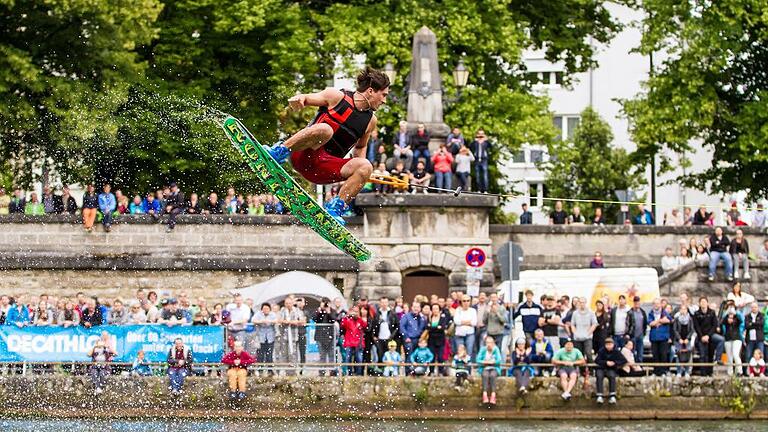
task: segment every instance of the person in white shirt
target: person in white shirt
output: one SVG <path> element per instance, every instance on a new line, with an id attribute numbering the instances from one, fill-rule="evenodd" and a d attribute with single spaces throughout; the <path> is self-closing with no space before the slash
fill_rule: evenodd
<path id="1" fill-rule="evenodd" d="M 475 337 L 475 329 L 478 320 L 477 316 L 477 312 L 474 308 L 470 307 L 471 299 L 469 295 L 463 295 L 461 299 L 461 306 L 457 308 L 453 318 L 455 327 L 454 347 L 454 351 L 458 353 L 458 346 L 463 345 L 469 353 L 473 352 Z"/>
<path id="2" fill-rule="evenodd" d="M 674 256 L 672 248 L 668 247 L 665 250 L 665 254 L 661 260 L 661 267 L 664 272 L 669 272 L 674 270 L 679 267 L 678 258 Z"/>
<path id="3" fill-rule="evenodd" d="M 233 338 L 244 343 L 244 338 L 246 326 L 250 319 L 252 314 L 251 308 L 245 303 L 241 294 L 237 293 L 233 297 L 233 302 L 226 306 L 226 310 L 230 312 L 231 321 L 228 325 L 228 329 Z"/>
<path id="4" fill-rule="evenodd" d="M 755 209 L 752 214 L 752 222 L 751 226 L 754 227 L 761 228 L 765 226 L 766 222 L 766 212 L 764 211 L 764 207 L 762 203 L 758 203 Z"/>

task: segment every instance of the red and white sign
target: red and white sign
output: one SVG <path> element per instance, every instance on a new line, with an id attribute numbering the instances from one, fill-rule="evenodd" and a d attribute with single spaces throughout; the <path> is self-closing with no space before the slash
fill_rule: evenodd
<path id="1" fill-rule="evenodd" d="M 465 260 L 468 266 L 478 268 L 476 267 L 481 267 L 485 264 L 486 260 L 486 254 L 481 248 L 473 247 L 468 250 L 465 256 Z"/>

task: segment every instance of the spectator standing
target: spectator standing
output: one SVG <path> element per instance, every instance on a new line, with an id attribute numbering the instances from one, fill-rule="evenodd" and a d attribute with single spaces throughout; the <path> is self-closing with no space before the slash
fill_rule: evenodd
<path id="1" fill-rule="evenodd" d="M 111 369 L 108 363 L 112 361 L 116 353 L 112 351 L 110 347 L 105 344 L 103 340 L 97 339 L 93 347 L 89 350 L 88 355 L 91 358 L 92 362 L 89 373 L 94 387 L 94 393 L 98 395 L 102 393 L 105 386 L 107 377 L 111 374 Z"/>
<path id="2" fill-rule="evenodd" d="M 130 301 L 129 309 L 126 318 L 126 324 L 143 324 L 147 323 L 147 317 L 145 312 L 141 307 L 141 301 L 134 299 Z"/>
<path id="3" fill-rule="evenodd" d="M 526 300 L 515 309 L 514 318 L 521 317 L 524 334 L 529 339 L 533 339 L 534 333 L 539 326 L 539 318 L 543 312 L 543 307 L 533 302 L 533 292 L 530 290 L 525 290 L 525 296 Z"/>
<path id="4" fill-rule="evenodd" d="M 62 207 L 61 201 L 61 197 L 54 194 L 52 188 L 48 186 L 44 186 L 43 193 L 42 202 L 45 214 L 52 214 L 59 213 L 59 209 Z"/>
<path id="5" fill-rule="evenodd" d="M 528 204 L 523 202 L 522 207 L 522 211 L 519 219 L 519 223 L 522 225 L 529 225 L 533 223 L 533 217 L 532 213 L 528 209 Z"/>
<path id="6" fill-rule="evenodd" d="M 573 298 L 577 308 L 573 313 L 571 318 L 570 327 L 574 345 L 576 349 L 582 353 L 587 359 L 588 364 L 592 362 L 592 344 L 594 331 L 597 327 L 597 320 L 594 313 L 586 307 L 586 298 Z"/>
<path id="7" fill-rule="evenodd" d="M 744 235 L 743 231 L 741 229 L 737 229 L 735 238 L 731 243 L 729 249 L 734 265 L 734 278 L 738 279 L 740 276 L 739 270 L 740 264 L 743 265 L 743 275 L 744 279 L 749 280 L 751 277 L 749 267 L 749 257 L 750 251 L 748 242 Z"/>
<path id="8" fill-rule="evenodd" d="M 615 348 L 614 340 L 607 337 L 604 341 L 604 345 L 597 353 L 595 361 L 597 367 L 595 371 L 596 381 L 596 401 L 599 405 L 603 403 L 604 389 L 604 381 L 607 377 L 609 385 L 609 404 L 616 404 L 616 384 L 618 372 L 627 362 L 626 358 L 621 354 L 620 350 Z"/>
<path id="9" fill-rule="evenodd" d="M 611 337 L 610 330 L 611 319 L 610 314 L 602 300 L 597 300 L 595 303 L 595 315 L 597 322 L 597 326 L 593 334 L 593 349 L 596 353 L 603 347 L 605 338 Z"/>
<path id="10" fill-rule="evenodd" d="M 729 282 L 733 280 L 733 263 L 729 252 L 730 244 L 730 240 L 723 232 L 722 227 L 716 227 L 714 233 L 709 238 L 709 254 L 710 258 L 709 263 L 709 272 L 708 279 L 711 283 L 714 279 L 716 268 L 720 260 L 724 261 L 726 278 Z"/>
<path id="11" fill-rule="evenodd" d="M 646 331 L 648 327 L 648 317 L 645 311 L 641 307 L 641 300 L 639 296 L 635 296 L 633 299 L 633 306 L 629 314 L 629 318 L 631 321 L 630 328 L 631 326 L 631 338 L 635 352 L 635 361 L 642 364 L 644 355 L 644 339 Z"/>
<path id="12" fill-rule="evenodd" d="M 170 194 L 168 198 L 167 197 L 165 212 L 169 214 L 168 226 L 166 231 L 169 232 L 175 228 L 177 216 L 185 211 L 186 201 L 184 194 L 179 188 L 176 182 L 172 182 L 170 185 Z"/>
<path id="13" fill-rule="evenodd" d="M 313 317 L 315 324 L 314 338 L 318 346 L 319 358 L 318 362 L 328 364 L 335 362 L 334 349 L 334 341 L 336 315 L 331 308 L 330 299 L 323 297 L 318 308 Z M 326 371 L 321 369 L 319 373 L 321 376 L 325 375 Z"/>
<path id="14" fill-rule="evenodd" d="M 404 350 L 406 358 L 410 358 L 411 354 L 416 348 L 419 339 L 426 328 L 426 319 L 421 313 L 421 304 L 415 301 L 412 304 L 410 312 L 403 315 L 400 320 L 400 331 L 404 340 Z"/>
<path id="15" fill-rule="evenodd" d="M 176 338 L 173 345 L 170 349 L 167 356 L 169 383 L 169 388 L 174 395 L 179 395 L 182 391 L 185 378 L 191 371 L 193 357 L 191 349 L 185 345 L 181 338 Z"/>
<path id="16" fill-rule="evenodd" d="M 698 211 L 694 214 L 691 225 L 698 226 L 708 225 L 714 214 L 706 211 L 706 205 L 701 205 Z"/>
<path id="17" fill-rule="evenodd" d="M 471 153 L 467 147 L 462 146 L 458 151 L 454 158 L 456 163 L 455 171 L 459 182 L 459 186 L 464 190 L 469 190 L 469 180 L 471 173 L 471 168 L 472 164 L 475 160 L 475 156 Z"/>
<path id="18" fill-rule="evenodd" d="M 417 130 L 412 134 L 410 140 L 413 150 L 414 162 L 419 162 L 422 158 L 428 171 L 430 169 L 430 163 L 431 157 L 429 149 L 430 135 L 423 123 L 419 123 L 417 126 Z"/>
<path id="19" fill-rule="evenodd" d="M 459 153 L 461 148 L 465 146 L 465 140 L 459 128 L 458 127 L 454 127 L 451 132 L 446 139 L 446 145 L 448 150 L 455 156 Z"/>
<path id="20" fill-rule="evenodd" d="M 388 349 L 390 342 L 395 342 L 399 350 L 402 345 L 402 338 L 399 329 L 399 319 L 397 313 L 389 307 L 389 299 L 386 297 L 380 297 L 378 311 L 375 318 L 378 320 L 378 333 L 375 338 L 376 344 L 377 357 L 381 362 L 381 358 Z"/>
<path id="21" fill-rule="evenodd" d="M 550 225 L 564 225 L 569 223 L 568 215 L 563 209 L 563 205 L 562 201 L 555 201 L 555 207 L 554 211 L 550 213 L 549 222 Z"/>
<path id="22" fill-rule="evenodd" d="M 98 201 L 99 209 L 102 214 L 102 223 L 106 232 L 111 232 L 112 214 L 115 210 L 117 205 L 115 196 L 111 192 L 111 185 L 107 183 L 103 187 L 103 192 L 98 197 Z"/>
<path id="23" fill-rule="evenodd" d="M 678 208 L 673 208 L 670 214 L 664 213 L 663 225 L 668 226 L 684 226 L 685 222 L 681 213 L 680 213 Z"/>
<path id="24" fill-rule="evenodd" d="M 298 338 L 298 346 L 299 364 L 302 365 L 306 363 L 307 335 L 307 331 L 306 327 L 307 321 L 307 316 L 305 310 L 306 303 L 304 297 L 298 297 L 295 302 L 296 307 L 301 314 L 297 328 Z"/>
<path id="25" fill-rule="evenodd" d="M 756 350 L 763 352 L 765 347 L 764 342 L 765 334 L 764 330 L 765 322 L 765 317 L 759 310 L 759 306 L 757 302 L 752 302 L 750 306 L 750 310 L 744 318 L 745 335 L 746 345 L 747 345 L 746 352 L 748 355 Z"/>
<path id="26" fill-rule="evenodd" d="M 741 349 L 743 343 L 741 333 L 743 320 L 741 314 L 736 308 L 732 300 L 729 299 L 725 313 L 720 323 L 723 332 L 725 352 L 728 360 L 727 367 L 727 374 L 730 376 L 734 374 L 741 375 L 741 367 L 742 363 L 741 356 Z"/>
<path id="27" fill-rule="evenodd" d="M 438 304 L 432 304 L 429 319 L 427 320 L 428 342 L 428 347 L 433 355 L 434 362 L 441 364 L 445 362 L 444 353 L 446 341 L 446 331 L 451 323 L 451 317 L 449 313 L 441 309 Z M 444 367 L 440 366 L 439 368 L 431 367 L 433 375 L 437 373 L 444 376 Z"/>
<path id="28" fill-rule="evenodd" d="M 471 297 L 465 294 L 461 296 L 460 306 L 455 310 L 453 319 L 455 336 L 454 339 L 454 351 L 457 351 L 459 345 L 463 345 L 470 356 L 473 351 L 475 342 L 475 329 L 478 319 L 476 309 L 470 307 L 471 301 Z"/>
<path id="29" fill-rule="evenodd" d="M 483 129 L 478 129 L 475 135 L 475 140 L 470 143 L 470 150 L 474 156 L 475 160 L 475 165 L 476 187 L 479 192 L 488 192 L 489 180 L 488 172 L 490 153 L 492 146 L 488 140 Z"/>
<path id="30" fill-rule="evenodd" d="M 482 402 L 486 404 L 496 405 L 496 381 L 501 372 L 501 368 L 502 356 L 492 337 L 486 337 L 484 346 L 478 352 L 476 359 L 479 372 L 482 378 Z"/>
<path id="31" fill-rule="evenodd" d="M 634 218 L 634 223 L 638 225 L 655 225 L 655 222 L 653 214 L 645 208 L 644 204 L 638 204 L 638 210 L 639 214 Z"/>
<path id="32" fill-rule="evenodd" d="M 674 344 L 675 350 L 674 350 L 678 365 L 677 372 L 677 376 L 690 376 L 691 372 L 691 368 L 689 365 L 692 360 L 692 345 L 695 335 L 695 331 L 691 315 L 687 304 L 682 304 L 679 311 L 674 318 L 672 328 L 672 339 Z"/>
<path id="33" fill-rule="evenodd" d="M 605 225 L 605 218 L 603 214 L 602 208 L 598 207 L 596 208 L 595 209 L 595 214 L 592 220 L 592 225 L 595 225 L 600 226 Z"/>
<path id="34" fill-rule="evenodd" d="M 367 145 L 367 149 L 366 154 L 367 159 L 375 166 L 378 165 L 373 162 L 376 162 L 376 153 L 378 149 L 381 144 L 381 140 L 378 134 L 378 129 L 374 128 L 371 132 Z"/>
<path id="35" fill-rule="evenodd" d="M 56 317 L 56 325 L 61 326 L 65 328 L 76 326 L 78 326 L 80 322 L 80 314 L 75 310 L 74 305 L 71 300 L 65 298 L 64 303 L 64 309 L 59 312 Z"/>
<path id="36" fill-rule="evenodd" d="M 445 144 L 441 144 L 439 148 L 431 158 L 433 168 L 435 176 L 435 186 L 439 188 L 452 189 L 452 180 L 453 176 L 452 169 L 452 165 L 454 161 L 453 155 L 446 148 Z"/>
<path id="37" fill-rule="evenodd" d="M 298 366 L 300 361 L 299 348 L 298 328 L 305 323 L 304 314 L 294 304 L 295 300 L 291 295 L 285 298 L 283 307 L 278 314 L 279 333 L 278 342 L 280 346 L 277 351 L 280 353 L 279 362 L 292 364 Z M 288 370 L 285 374 L 293 375 L 294 371 Z"/>
<path id="38" fill-rule="evenodd" d="M 508 321 L 507 312 L 504 306 L 499 304 L 498 301 L 491 301 L 490 304 L 489 309 L 484 315 L 484 324 L 487 335 L 493 337 L 495 342 L 496 346 L 501 348 L 505 330 Z"/>
<path id="39" fill-rule="evenodd" d="M 277 316 L 271 309 L 270 303 L 263 303 L 260 309 L 254 313 L 252 320 L 255 326 L 255 331 L 259 346 L 257 350 L 257 362 L 260 364 L 268 364 L 274 362 L 273 358 L 274 346 L 276 335 L 275 327 L 278 321 Z M 271 367 L 266 371 L 270 374 L 273 373 Z"/>
<path id="40" fill-rule="evenodd" d="M 696 344 L 700 363 L 710 363 L 714 359 L 719 360 L 722 354 L 724 347 L 724 337 L 720 334 L 719 323 L 715 311 L 709 308 L 708 298 L 702 296 L 699 301 L 699 309 L 694 313 L 693 318 L 694 327 L 697 337 Z M 702 369 L 702 375 L 712 375 L 712 367 L 706 367 Z"/>
<path id="41" fill-rule="evenodd" d="M 562 321 L 559 309 L 556 306 L 555 300 L 554 296 L 542 296 L 542 303 L 544 307 L 542 311 L 541 315 L 538 319 L 538 326 L 542 330 L 545 337 L 556 351 L 560 348 L 560 343 L 558 333 L 558 329 Z"/>
<path id="42" fill-rule="evenodd" d="M 407 130 L 407 121 L 400 121 L 398 132 L 394 135 L 393 140 L 394 156 L 396 161 L 403 159 L 405 159 L 405 166 L 408 170 L 412 169 L 414 158 L 413 148 L 411 144 L 411 138 Z"/>
<path id="43" fill-rule="evenodd" d="M 360 309 L 356 306 L 353 306 L 345 317 L 341 319 L 340 328 L 343 338 L 344 362 L 357 364 L 362 363 L 364 346 L 364 324 L 358 315 Z M 353 368 L 348 366 L 349 375 L 362 375 L 362 367 L 356 366 Z"/>
<path id="44" fill-rule="evenodd" d="M 653 360 L 656 363 L 665 363 L 669 361 L 669 341 L 672 337 L 670 329 L 672 319 L 662 306 L 661 299 L 656 298 L 653 303 L 653 307 L 648 316 L 650 330 L 649 337 L 651 345 Z M 658 376 L 664 375 L 668 372 L 668 368 L 667 367 L 654 367 L 654 374 Z"/>
<path id="45" fill-rule="evenodd" d="M 584 225 L 586 221 L 586 219 L 582 213 L 581 215 L 580 208 L 581 207 L 575 206 L 574 206 L 571 214 L 569 217 L 569 224 L 576 225 Z"/>
<path id="46" fill-rule="evenodd" d="M 243 343 L 236 340 L 232 351 L 224 355 L 222 359 L 222 363 L 228 366 L 227 374 L 229 390 L 229 398 L 234 399 L 243 400 L 246 395 L 246 384 L 248 372 L 247 367 L 256 361 L 248 352 L 243 349 Z"/>
<path id="47" fill-rule="evenodd" d="M 112 307 L 109 311 L 107 315 L 107 324 L 112 325 L 121 325 L 128 324 L 128 313 L 124 307 L 122 300 L 116 299 L 113 303 Z"/>
<path id="48" fill-rule="evenodd" d="M 587 363 L 586 362 L 582 353 L 574 347 L 574 342 L 570 339 L 566 341 L 565 346 L 556 352 L 553 358 L 552 362 L 557 368 L 557 373 L 560 378 L 561 386 L 563 392 L 560 397 L 567 401 L 572 398 L 571 392 L 577 383 L 579 371 L 578 367 Z"/>
<path id="49" fill-rule="evenodd" d="M 235 340 L 241 341 L 245 343 L 245 333 L 246 327 L 251 318 L 252 314 L 251 308 L 246 304 L 240 292 L 233 295 L 233 302 L 227 305 L 226 310 L 229 311 L 231 320 L 228 326 L 230 336 Z"/>
<path id="50" fill-rule="evenodd" d="M 20 296 L 15 299 L 13 298 L 9 298 L 9 307 L 6 316 L 4 325 L 11 326 L 9 325 L 14 325 L 20 328 L 30 325 L 31 323 L 29 309 L 24 304 L 23 298 Z"/>
<path id="51" fill-rule="evenodd" d="M 618 305 L 611 311 L 610 316 L 609 333 L 614 339 L 615 344 L 618 349 L 623 348 L 625 341 L 630 339 L 633 331 L 633 325 L 634 321 L 631 319 L 630 310 L 626 303 L 626 296 L 622 294 L 618 299 Z"/>

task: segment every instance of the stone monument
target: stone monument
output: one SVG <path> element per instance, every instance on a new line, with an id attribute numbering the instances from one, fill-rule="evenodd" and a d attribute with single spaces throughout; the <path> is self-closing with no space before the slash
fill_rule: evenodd
<path id="1" fill-rule="evenodd" d="M 443 95 L 442 84 L 438 62 L 436 34 L 424 26 L 414 34 L 413 43 L 411 70 L 408 85 L 408 97 L 407 112 L 408 130 L 415 130 L 418 123 L 424 123 L 431 135 L 430 150 L 434 150 L 447 136 L 450 132 L 449 126 L 443 121 Z"/>

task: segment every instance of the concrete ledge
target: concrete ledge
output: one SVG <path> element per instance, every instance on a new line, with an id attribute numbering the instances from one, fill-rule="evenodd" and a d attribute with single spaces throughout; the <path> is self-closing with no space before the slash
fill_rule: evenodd
<path id="1" fill-rule="evenodd" d="M 364 209 L 368 207 L 462 207 L 489 208 L 498 207 L 499 200 L 496 196 L 474 195 L 460 195 L 456 197 L 452 194 L 425 194 L 421 193 L 413 194 L 393 194 L 377 195 L 373 193 L 359 194 L 355 200 L 355 205 Z"/>
<path id="2" fill-rule="evenodd" d="M 532 382 L 527 395 L 518 394 L 514 379 L 500 378 L 497 385 L 498 405 L 490 409 L 480 403 L 480 378 L 476 376 L 463 389 L 455 390 L 453 378 L 314 377 L 248 378 L 249 398 L 233 406 L 227 400 L 224 379 L 216 377 L 191 377 L 186 380 L 184 395 L 176 398 L 169 395 L 166 377 L 134 378 L 116 376 L 108 380 L 106 392 L 94 397 L 89 379 L 81 376 L 0 376 L 0 398 L 3 402 L 2 416 L 60 417 L 178 417 L 207 418 L 224 416 L 238 418 L 291 417 L 425 419 L 682 419 L 768 418 L 768 381 L 759 379 L 701 378 L 697 377 L 685 379 L 649 377 L 619 380 L 617 406 L 598 406 L 594 401 L 594 380 L 585 390 L 580 379 L 571 401 L 565 403 L 560 397 L 558 378 L 536 378 Z"/>
<path id="3" fill-rule="evenodd" d="M 713 227 L 705 226 L 685 226 L 681 227 L 669 226 L 623 225 L 605 225 L 601 226 L 589 225 L 513 225 L 491 224 L 489 228 L 491 234 L 605 234 L 626 235 L 636 234 L 640 235 L 653 234 L 694 235 L 698 236 L 709 235 L 714 232 Z M 744 231 L 745 235 L 766 235 L 766 229 L 746 227 L 738 227 Z M 730 236 L 735 235 L 736 227 L 723 227 L 725 233 Z"/>

